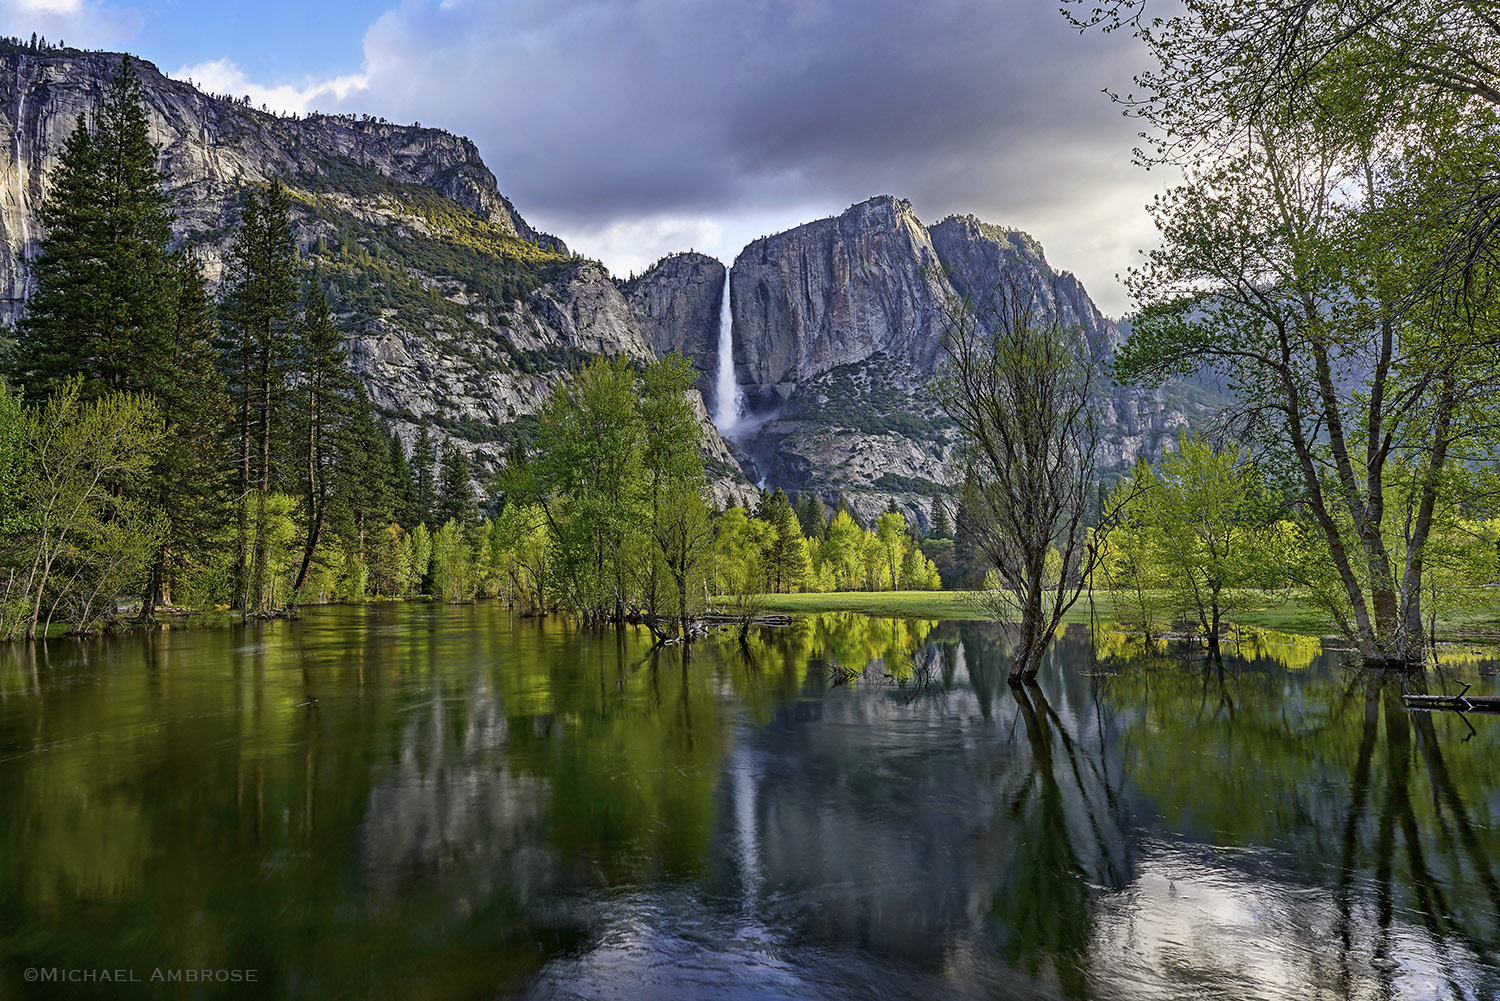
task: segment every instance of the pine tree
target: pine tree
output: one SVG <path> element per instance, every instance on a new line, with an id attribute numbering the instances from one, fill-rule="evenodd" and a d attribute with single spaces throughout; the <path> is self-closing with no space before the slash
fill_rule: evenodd
<path id="1" fill-rule="evenodd" d="M 266 507 L 273 476 L 273 441 L 281 429 L 281 391 L 292 350 L 292 337 L 298 306 L 301 265 L 290 227 L 290 199 L 278 180 L 261 192 L 250 192 L 242 212 L 242 224 L 226 260 L 225 292 L 221 312 L 224 360 L 230 394 L 235 408 L 234 429 L 237 442 L 240 503 L 234 601 L 243 614 L 263 609 L 266 599 Z M 253 535 L 243 500 L 258 491 Z M 248 552 L 248 539 L 255 539 L 254 553 Z"/>
<path id="2" fill-rule="evenodd" d="M 470 465 L 467 454 L 451 443 L 444 445 L 440 488 L 435 516 L 435 520 L 439 526 L 451 520 L 462 526 L 467 526 L 478 520 L 478 508 L 474 494 Z"/>
<path id="3" fill-rule="evenodd" d="M 349 403 L 349 417 L 340 437 L 340 454 L 334 474 L 336 500 L 330 504 L 330 516 L 336 516 L 341 528 L 346 553 L 352 554 L 362 563 L 368 563 L 369 542 L 375 532 L 383 529 L 393 521 L 395 495 L 390 474 L 388 439 L 362 386 L 355 385 Z"/>
<path id="4" fill-rule="evenodd" d="M 146 495 L 152 497 L 167 521 L 167 534 L 149 570 L 140 615 L 141 621 L 152 621 L 157 605 L 167 598 L 171 581 L 209 556 L 225 518 L 227 459 L 222 434 L 228 404 L 214 351 L 215 325 L 212 305 L 198 261 L 180 253 L 172 261 L 176 287 L 171 335 L 151 358 L 155 368 L 147 373 L 166 430 L 165 443 L 147 480 Z"/>
<path id="5" fill-rule="evenodd" d="M 963 497 L 968 494 L 969 487 L 966 482 L 965 492 L 961 493 L 954 521 L 954 546 L 953 557 L 955 578 L 957 583 L 974 583 L 983 579 L 987 569 L 981 549 L 976 538 L 973 524 Z"/>
<path id="6" fill-rule="evenodd" d="M 84 378 L 83 397 L 94 398 L 107 389 L 158 391 L 150 376 L 162 369 L 161 356 L 169 352 L 177 285 L 167 249 L 172 219 L 156 148 L 150 141 L 142 87 L 127 58 L 92 116 L 92 130 L 82 117 L 67 138 L 40 214 L 46 232 L 30 270 L 35 290 L 28 303 L 11 374 L 39 399 L 75 375 Z"/>
<path id="7" fill-rule="evenodd" d="M 342 445 L 351 446 L 343 432 L 352 415 L 355 385 L 346 367 L 347 360 L 340 333 L 331 316 L 326 298 L 315 283 L 297 330 L 293 368 L 296 374 L 292 426 L 297 438 L 298 472 L 307 521 L 302 560 L 291 591 L 293 602 L 304 585 L 318 546 L 327 515 L 331 476 Z M 352 447 L 367 447 L 362 441 Z M 385 458 L 383 447 L 376 449 Z"/>
<path id="8" fill-rule="evenodd" d="M 436 500 L 436 493 L 434 473 L 434 447 L 428 424 L 424 420 L 419 428 L 410 463 L 414 471 L 416 498 L 416 517 L 420 523 L 431 525 L 434 519 Z"/>
<path id="9" fill-rule="evenodd" d="M 822 502 L 815 493 L 801 493 L 798 498 L 796 511 L 803 535 L 816 542 L 820 542 L 826 534 L 827 522 Z"/>
<path id="10" fill-rule="evenodd" d="M 786 494 L 779 488 L 774 491 L 768 504 L 767 519 L 776 529 L 776 539 L 769 554 L 770 569 L 775 590 L 779 592 L 789 592 L 803 583 L 803 546 L 800 522 Z"/>
<path id="11" fill-rule="evenodd" d="M 392 493 L 394 518 L 404 528 L 409 530 L 419 522 L 416 484 L 403 442 L 393 429 L 389 437 L 390 472 L 389 477 Z"/>
<path id="12" fill-rule="evenodd" d="M 952 537 L 952 530 L 945 502 L 941 496 L 935 496 L 933 500 L 932 523 L 931 535 L 935 538 L 946 539 Z"/>

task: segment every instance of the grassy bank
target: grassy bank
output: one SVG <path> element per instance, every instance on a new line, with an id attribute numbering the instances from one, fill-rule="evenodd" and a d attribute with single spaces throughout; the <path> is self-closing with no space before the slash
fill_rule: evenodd
<path id="1" fill-rule="evenodd" d="M 901 591 L 893 592 L 852 592 L 763 595 L 766 611 L 800 614 L 849 611 L 884 617 L 950 620 L 986 620 L 993 617 L 976 602 L 973 591 Z M 1330 636 L 1339 634 L 1335 623 L 1321 608 L 1294 596 L 1281 603 L 1240 612 L 1235 618 L 1240 624 L 1311 636 Z M 1447 617 L 1438 627 L 1439 638 L 1450 640 L 1477 639 L 1492 641 L 1500 639 L 1500 592 L 1485 593 L 1468 609 Z M 1113 596 L 1108 593 L 1094 594 L 1094 612 L 1101 621 L 1115 620 Z M 1088 622 L 1091 614 L 1088 596 L 1084 596 L 1065 618 L 1065 622 Z"/>

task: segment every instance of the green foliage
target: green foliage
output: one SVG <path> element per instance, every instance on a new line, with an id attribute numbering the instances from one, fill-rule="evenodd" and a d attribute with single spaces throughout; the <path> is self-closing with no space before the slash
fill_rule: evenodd
<path id="1" fill-rule="evenodd" d="M 283 429 L 283 395 L 295 348 L 301 266 L 291 228 L 288 193 L 278 182 L 262 192 L 252 192 L 244 205 L 241 226 L 226 258 L 223 302 L 221 308 L 221 352 L 235 418 L 234 434 L 238 455 L 238 493 L 246 498 L 253 492 L 260 502 L 253 510 L 239 509 L 237 527 L 239 538 L 234 605 L 246 614 L 271 608 L 266 546 L 271 535 L 265 521 L 272 513 L 264 506 L 271 498 L 275 441 Z"/>
<path id="2" fill-rule="evenodd" d="M 466 452 L 448 442 L 444 447 L 439 490 L 434 520 L 443 523 L 454 522 L 461 526 L 469 525 L 478 520 L 478 507 L 473 490 L 471 469 Z"/>
<path id="3" fill-rule="evenodd" d="M 297 210 L 338 235 L 314 248 L 322 282 L 338 311 L 363 324 L 388 315 L 411 330 L 426 330 L 435 322 L 501 348 L 509 355 L 508 367 L 522 372 L 541 372 L 574 366 L 582 360 L 576 352 L 563 348 L 528 351 L 515 348 L 501 331 L 510 324 L 510 307 L 579 262 L 575 259 L 518 238 L 491 220 L 463 207 L 426 186 L 399 181 L 346 157 L 317 157 L 314 168 L 287 181 L 296 187 Z M 455 301 L 444 292 L 443 283 L 457 283 L 469 292 L 467 304 Z M 356 205 L 391 217 L 385 224 L 368 211 L 354 211 Z M 486 365 L 477 352 L 469 358 L 483 370 Z"/>
<path id="4" fill-rule="evenodd" d="M 27 418 L 21 395 L 0 378 L 0 539 L 13 539 L 27 527 L 28 521 L 23 509 L 23 480 L 29 471 L 29 459 L 26 452 Z"/>
<path id="5" fill-rule="evenodd" d="M 873 484 L 874 489 L 896 493 L 908 493 L 926 495 L 935 495 L 944 489 L 942 485 L 923 477 L 914 477 L 885 471 Z"/>
<path id="6" fill-rule="evenodd" d="M 1199 436 L 1180 435 L 1176 450 L 1162 457 L 1156 470 L 1143 463 L 1118 488 L 1111 506 L 1119 510 L 1121 525 L 1110 534 L 1101 563 L 1104 578 L 1115 593 L 1116 614 L 1152 635 L 1160 635 L 1172 621 L 1188 617 L 1212 647 L 1217 648 L 1227 623 L 1251 606 L 1276 600 L 1271 590 L 1283 581 L 1283 558 L 1277 512 L 1247 454 L 1239 448 L 1218 451 Z"/>
<path id="7" fill-rule="evenodd" d="M 66 140 L 40 213 L 46 232 L 29 270 L 36 289 L 28 301 L 12 371 L 15 380 L 41 398 L 76 376 L 83 379 L 82 397 L 89 400 L 108 390 L 155 390 L 149 379 L 161 370 L 160 349 L 170 342 L 174 281 L 168 254 L 171 216 L 144 107 L 140 82 L 127 57 L 88 123 L 81 117 Z"/>
<path id="8" fill-rule="evenodd" d="M 1500 161 L 1500 34 L 1487 4 L 1255 4 L 1240 0 L 1195 0 L 1160 21 L 1130 20 L 1141 0 L 1100 7 L 1089 20 L 1132 28 L 1155 56 L 1158 69 L 1142 77 L 1134 109 L 1154 129 L 1152 158 L 1183 165 L 1186 179 L 1151 205 L 1162 239 L 1127 282 L 1139 307 L 1133 333 L 1116 358 L 1119 377 L 1154 384 L 1175 374 L 1206 370 L 1227 387 L 1235 414 L 1254 414 L 1255 451 L 1265 473 L 1306 515 L 1296 573 L 1370 660 L 1413 663 L 1425 657 L 1422 626 L 1428 544 L 1440 547 L 1439 513 L 1453 504 L 1451 469 L 1487 464 L 1497 452 L 1493 412 L 1500 376 L 1493 349 L 1500 319 L 1494 212 Z"/>
<path id="9" fill-rule="evenodd" d="M 166 532 L 162 517 L 130 493 L 146 478 L 163 442 L 163 425 L 155 404 L 138 394 L 108 393 L 91 402 L 81 399 L 82 379 L 73 379 L 25 415 L 22 469 L 18 481 L 23 530 L 11 538 L 6 555 L 12 561 L 0 614 L 0 636 L 10 639 L 43 635 L 55 616 L 81 630 L 115 617 L 118 597 L 136 583 Z M 16 403 L 4 403 L 13 422 Z"/>
<path id="10" fill-rule="evenodd" d="M 910 392 L 898 385 L 892 375 L 894 367 L 886 355 L 878 353 L 865 360 L 838 366 L 799 385 L 788 404 L 787 415 L 859 433 L 879 435 L 889 434 L 944 445 L 952 424 L 935 410 L 921 411 L 930 406 L 925 399 L 914 400 Z"/>
<path id="11" fill-rule="evenodd" d="M 445 601 L 456 602 L 471 600 L 478 589 L 473 549 L 461 523 L 450 519 L 431 538 L 431 572 L 435 596 Z"/>

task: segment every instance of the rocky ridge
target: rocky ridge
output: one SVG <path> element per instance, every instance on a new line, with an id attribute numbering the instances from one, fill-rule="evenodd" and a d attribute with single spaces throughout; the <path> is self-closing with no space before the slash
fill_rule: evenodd
<path id="1" fill-rule="evenodd" d="M 746 246 L 731 270 L 735 373 L 750 410 L 728 442 L 708 423 L 705 401 L 712 403 L 725 265 L 698 253 L 671 254 L 639 277 L 615 282 L 600 264 L 571 256 L 562 241 L 532 229 L 505 197 L 471 141 L 443 131 L 355 116 L 279 116 L 233 99 L 210 96 L 135 59 L 177 215 L 175 234 L 217 276 L 246 186 L 281 178 L 293 192 L 298 244 L 324 277 L 347 338 L 348 357 L 383 415 L 411 442 L 422 420 L 469 452 L 481 470 L 493 466 L 509 443 L 530 441 L 541 405 L 576 365 L 599 353 L 642 361 L 675 349 L 697 366 L 713 491 L 718 503 L 753 499 L 752 481 L 847 502 L 868 519 L 894 499 L 919 525 L 928 523 L 932 496 L 954 481 L 954 432 L 937 407 L 929 384 L 940 362 L 944 306 L 952 296 L 982 296 L 1002 277 L 1081 332 L 1096 360 L 1104 361 L 1123 337 L 1120 327 L 1102 315 L 1075 276 L 1052 270 L 1038 244 L 1025 234 L 959 215 L 925 226 L 907 201 L 884 195 Z M 25 259 L 42 234 L 36 216 L 62 141 L 119 70 L 122 55 L 0 45 L 0 139 L 8 132 L 10 157 L 0 156 L 0 321 L 13 322 L 25 299 Z M 1101 400 L 1107 415 L 1106 466 L 1157 451 L 1216 402 L 1199 386 L 1169 386 L 1155 393 L 1113 388 Z"/>
<path id="2" fill-rule="evenodd" d="M 831 506 L 840 496 L 864 518 L 873 518 L 893 499 L 916 523 L 927 525 L 933 495 L 948 490 L 956 477 L 956 432 L 937 406 L 930 384 L 939 367 L 945 307 L 958 296 L 982 302 L 1002 282 L 1031 299 L 1037 309 L 1076 329 L 1095 362 L 1102 365 L 1123 340 L 1123 330 L 1099 311 L 1075 276 L 1051 269 L 1039 244 L 1026 234 L 957 215 L 927 228 L 907 200 L 878 195 L 840 214 L 753 242 L 738 256 L 731 271 L 735 372 L 751 410 L 735 440 L 754 460 L 751 477 L 791 491 L 813 491 Z M 1105 429 L 1100 468 L 1121 468 L 1140 454 L 1157 454 L 1184 428 L 1213 409 L 1210 393 L 1176 385 L 1154 392 L 1107 385 L 1100 397 Z"/>
<path id="3" fill-rule="evenodd" d="M 439 129 L 397 125 L 366 116 L 283 116 L 250 107 L 245 101 L 205 94 L 133 57 L 175 213 L 174 238 L 202 259 L 211 280 L 217 280 L 246 187 L 280 178 L 294 194 L 294 230 L 302 250 L 329 282 L 330 297 L 344 329 L 351 367 L 360 375 L 380 411 L 411 444 L 421 420 L 468 452 L 481 471 L 494 467 L 509 442 L 530 440 L 536 413 L 568 371 L 589 356 L 602 353 L 644 361 L 657 353 L 651 337 L 602 265 L 570 256 L 563 241 L 531 228 L 505 197 L 472 142 Z M 42 235 L 37 213 L 65 138 L 101 97 L 125 57 L 120 54 L 0 44 L 0 131 L 10 155 L 0 157 L 0 321 L 12 326 L 24 302 L 27 258 Z M 730 450 L 709 423 L 701 403 L 714 496 L 721 504 L 754 496 Z"/>

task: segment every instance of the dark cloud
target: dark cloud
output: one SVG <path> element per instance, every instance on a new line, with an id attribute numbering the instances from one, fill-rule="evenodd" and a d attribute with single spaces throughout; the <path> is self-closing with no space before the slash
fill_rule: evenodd
<path id="1" fill-rule="evenodd" d="M 1134 131 L 1100 90 L 1127 85 L 1139 52 L 1127 37 L 1078 36 L 1047 0 L 794 0 L 523 0 L 505 3 L 451 0 L 438 4 L 410 2 L 380 17 L 365 36 L 367 86 L 345 98 L 346 106 L 449 128 L 473 136 L 520 210 L 568 234 L 664 218 L 782 215 L 794 206 L 826 205 L 830 211 L 880 191 L 911 197 L 926 219 L 965 210 L 1008 224 L 1051 222 L 1071 250 L 1088 244 L 1088 213 L 1097 212 L 1101 230 L 1122 225 L 1107 215 L 1138 205 L 1148 186 L 1128 162 Z"/>

